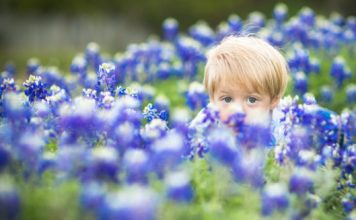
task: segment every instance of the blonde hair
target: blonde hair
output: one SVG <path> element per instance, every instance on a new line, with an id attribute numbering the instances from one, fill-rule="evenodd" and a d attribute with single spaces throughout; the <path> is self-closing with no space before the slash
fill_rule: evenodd
<path id="1" fill-rule="evenodd" d="M 210 50 L 207 55 L 207 63 L 205 67 L 204 81 L 204 85 L 211 98 L 223 81 L 231 85 L 239 85 L 250 91 L 255 91 L 261 93 L 268 93 L 271 99 L 278 97 L 281 98 L 283 95 L 287 86 L 288 80 L 288 67 L 286 61 L 279 51 L 263 40 L 255 37 L 242 37 L 230 36 L 223 39 L 221 43 Z"/>

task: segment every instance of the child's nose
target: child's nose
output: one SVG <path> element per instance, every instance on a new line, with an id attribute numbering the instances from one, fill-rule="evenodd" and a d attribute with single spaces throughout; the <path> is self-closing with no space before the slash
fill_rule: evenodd
<path id="1" fill-rule="evenodd" d="M 244 108 L 243 108 L 242 104 L 241 104 L 237 102 L 235 102 L 231 107 L 231 111 L 234 113 L 243 113 L 245 114 Z"/>

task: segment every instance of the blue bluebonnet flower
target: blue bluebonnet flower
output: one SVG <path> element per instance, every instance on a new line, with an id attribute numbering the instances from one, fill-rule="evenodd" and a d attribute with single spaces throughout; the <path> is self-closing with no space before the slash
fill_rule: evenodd
<path id="1" fill-rule="evenodd" d="M 313 105 L 317 104 L 317 102 L 313 94 L 311 93 L 305 93 L 302 98 L 303 98 L 303 100 L 304 104 L 309 105 Z"/>
<path id="2" fill-rule="evenodd" d="M 249 28 L 249 32 L 252 33 L 256 33 L 262 28 L 265 26 L 266 22 L 265 15 L 260 12 L 254 11 L 256 12 L 251 12 L 248 16 L 247 20 L 247 24 L 246 24 Z"/>
<path id="3" fill-rule="evenodd" d="M 169 41 L 173 41 L 178 37 L 179 31 L 179 25 L 176 19 L 172 18 L 168 18 L 163 22 L 163 26 L 162 24 L 164 39 Z"/>
<path id="4" fill-rule="evenodd" d="M 173 72 L 170 64 L 168 63 L 160 63 L 158 66 L 156 74 L 158 78 L 159 79 L 163 80 L 169 78 L 172 74 Z"/>
<path id="5" fill-rule="evenodd" d="M 5 149 L 5 147 L 1 145 L 0 146 L 0 172 L 9 164 L 11 160 L 11 156 L 7 149 Z"/>
<path id="6" fill-rule="evenodd" d="M 0 73 L 0 85 L 2 83 L 4 79 L 9 78 L 10 79 L 14 77 L 7 71 L 4 71 Z"/>
<path id="7" fill-rule="evenodd" d="M 102 62 L 102 58 L 100 54 L 100 48 L 98 44 L 93 42 L 92 42 L 88 44 L 85 51 L 85 58 L 88 65 L 92 65 L 90 66 L 95 70 L 93 71 L 98 71 L 99 69 L 99 67 Z"/>
<path id="8" fill-rule="evenodd" d="M 40 69 L 40 65 L 39 60 L 35 58 L 32 58 L 28 60 L 27 65 L 27 73 L 28 75 L 37 74 Z"/>
<path id="9" fill-rule="evenodd" d="M 168 112 L 167 110 L 163 110 L 159 111 L 151 104 L 153 103 L 149 103 L 144 109 L 143 111 L 143 115 L 147 122 L 151 122 L 154 119 L 160 119 L 166 121 L 168 120 Z"/>
<path id="10" fill-rule="evenodd" d="M 304 195 L 308 192 L 310 192 L 313 188 L 314 183 L 311 176 L 310 172 L 306 170 L 302 169 L 297 169 L 290 178 L 289 181 L 289 190 L 291 193 L 295 193 L 300 196 Z"/>
<path id="11" fill-rule="evenodd" d="M 207 23 L 201 21 L 190 27 L 189 31 L 189 35 L 194 39 L 198 41 L 204 46 L 206 47 L 214 43 L 215 37 L 214 31 L 209 27 Z"/>
<path id="12" fill-rule="evenodd" d="M 245 150 L 250 150 L 256 148 L 264 148 L 274 146 L 274 142 L 272 133 L 270 128 L 269 125 L 263 125 L 255 124 L 257 125 L 244 124 L 242 128 L 241 133 L 237 133 L 236 137 L 238 144 L 239 145 Z"/>
<path id="13" fill-rule="evenodd" d="M 91 177 L 96 179 L 103 180 L 108 180 L 116 182 L 118 181 L 118 176 L 119 164 L 118 155 L 116 149 L 112 147 L 97 147 L 93 149 L 92 149 L 89 160 L 88 164 L 89 166 L 88 171 L 87 171 Z"/>
<path id="14" fill-rule="evenodd" d="M 151 167 L 150 159 L 149 155 L 146 151 L 139 149 L 128 149 L 125 153 L 123 159 L 123 167 L 126 175 L 126 179 L 128 183 L 140 183 L 144 184 L 148 182 L 148 172 L 150 171 Z"/>
<path id="15" fill-rule="evenodd" d="M 304 72 L 296 72 L 294 76 L 294 91 L 298 94 L 302 95 L 306 93 L 308 89 L 308 80 Z"/>
<path id="16" fill-rule="evenodd" d="M 166 134 L 169 130 L 168 125 L 167 127 L 167 122 L 161 119 L 154 119 L 148 123 L 140 130 L 140 134 L 142 138 L 146 144 L 149 144 L 155 141 L 156 140 L 158 140 Z"/>
<path id="17" fill-rule="evenodd" d="M 149 101 L 153 101 L 154 96 L 156 91 L 155 90 L 152 86 L 148 85 L 143 85 L 136 83 L 132 83 L 131 85 L 125 88 L 125 94 L 132 97 L 137 99 L 141 102 Z"/>
<path id="18" fill-rule="evenodd" d="M 347 102 L 351 105 L 355 103 L 356 103 L 356 84 L 351 84 L 346 87 L 346 92 Z"/>
<path id="19" fill-rule="evenodd" d="M 280 3 L 276 5 L 273 11 L 273 16 L 277 24 L 278 25 L 284 24 L 283 23 L 286 19 L 288 15 L 288 9 L 286 5 L 282 3 Z"/>
<path id="20" fill-rule="evenodd" d="M 107 190 L 105 186 L 95 181 L 90 181 L 85 183 L 84 183 L 80 190 L 80 203 L 82 207 L 83 207 L 90 212 L 94 212 L 95 216 L 99 218 L 100 208 L 104 201 L 105 196 L 107 192 Z"/>
<path id="21" fill-rule="evenodd" d="M 16 92 L 16 86 L 13 78 L 4 78 L 4 79 L 0 81 L 1 82 L 0 85 L 0 118 L 2 115 L 1 107 L 3 104 L 3 94 L 7 92 Z"/>
<path id="22" fill-rule="evenodd" d="M 115 100 L 115 97 L 112 96 L 112 93 L 108 92 L 100 92 L 100 97 L 99 95 L 97 102 L 98 100 L 98 106 L 100 107 L 107 108 L 111 108 L 111 107 Z"/>
<path id="23" fill-rule="evenodd" d="M 57 155 L 55 153 L 51 152 L 44 152 L 40 157 L 38 164 L 38 168 L 37 169 L 39 174 L 43 174 L 46 171 L 50 169 L 55 169 L 57 160 Z"/>
<path id="24" fill-rule="evenodd" d="M 343 34 L 343 41 L 344 41 L 346 45 L 349 45 L 353 43 L 351 42 L 354 42 L 356 38 L 356 34 L 354 33 L 349 29 L 348 29 L 344 31 Z"/>
<path id="25" fill-rule="evenodd" d="M 168 132 L 163 138 L 157 139 L 151 144 L 150 149 L 153 152 L 152 157 L 152 161 L 154 165 L 155 170 L 159 175 L 166 170 L 176 167 L 179 163 L 183 161 L 184 147 L 184 136 L 180 133 L 176 131 L 172 130 L 173 131 Z"/>
<path id="26" fill-rule="evenodd" d="M 325 146 L 331 145 L 332 146 L 336 144 L 338 144 L 340 132 L 340 130 L 339 126 L 340 126 L 339 118 L 336 113 L 324 108 L 319 107 L 315 112 L 315 116 L 314 114 L 315 120 L 314 129 L 317 134 L 320 134 L 318 138 L 317 139 L 317 143 L 315 143 L 315 148 L 320 150 L 321 149 Z"/>
<path id="27" fill-rule="evenodd" d="M 89 70 L 85 76 L 85 77 L 82 78 L 78 77 L 75 79 L 77 80 L 79 85 L 81 84 L 86 88 L 97 88 L 97 75 L 95 71 Z"/>
<path id="28" fill-rule="evenodd" d="M 165 182 L 167 190 L 167 196 L 172 200 L 178 202 L 188 203 L 192 201 L 194 194 L 193 188 L 190 182 L 190 178 L 188 174 L 184 171 L 176 171 L 168 174 L 166 178 L 165 177 Z"/>
<path id="29" fill-rule="evenodd" d="M 292 159 L 296 161 L 297 162 L 295 162 L 297 166 L 305 167 L 311 169 L 311 170 L 315 170 L 321 163 L 321 159 L 323 159 L 313 150 L 307 149 L 309 150 L 300 150 L 294 158 Z"/>
<path id="30" fill-rule="evenodd" d="M 119 191 L 107 193 L 104 199 L 104 202 L 101 208 L 100 215 L 99 219 L 111 219 L 134 220 L 143 219 L 152 220 L 156 219 L 157 215 L 157 211 L 159 203 L 158 196 L 154 191 L 147 187 L 137 185 L 133 185 L 120 189 Z"/>
<path id="31" fill-rule="evenodd" d="M 216 159 L 220 162 L 226 165 L 231 165 L 239 155 L 238 154 L 237 146 L 235 140 L 234 134 L 232 133 L 230 129 L 226 128 L 218 128 L 213 130 L 209 133 L 208 144 L 212 157 Z"/>
<path id="32" fill-rule="evenodd" d="M 334 92 L 330 86 L 324 85 L 326 86 L 322 86 L 320 90 L 321 101 L 325 103 L 331 103 L 332 99 L 333 101 L 334 96 Z"/>
<path id="33" fill-rule="evenodd" d="M 340 132 L 339 129 L 339 121 L 336 114 L 326 109 L 319 107 L 315 102 L 313 97 L 311 102 L 310 100 L 304 104 L 299 106 L 298 114 L 293 116 L 295 124 L 285 129 L 285 134 L 287 147 L 284 152 L 299 166 L 306 166 L 311 169 L 315 169 L 319 165 L 323 164 L 328 158 L 320 157 L 325 147 L 332 147 L 331 152 L 337 146 L 339 139 Z M 290 123 L 292 122 L 285 121 L 286 122 Z"/>
<path id="34" fill-rule="evenodd" d="M 307 25 L 304 25 L 300 20 L 296 18 L 293 18 L 289 20 L 285 27 L 286 37 L 289 41 L 294 42 L 300 42 L 302 45 L 307 46 L 309 45 L 310 41 L 309 31 L 310 31 Z"/>
<path id="35" fill-rule="evenodd" d="M 13 184 L 10 180 L 10 179 L 5 176 L 0 178 L 0 218 L 3 219 L 7 219 L 11 220 L 17 218 L 20 212 L 21 205 L 20 200 L 20 198 Z"/>
<path id="36" fill-rule="evenodd" d="M 71 142 L 75 142 L 79 137 L 83 137 L 88 138 L 88 141 L 93 138 L 97 136 L 98 130 L 99 132 L 101 126 L 100 121 L 97 116 L 97 109 L 96 105 L 95 100 L 81 97 L 77 97 L 73 102 L 72 105 L 65 103 L 62 104 L 59 109 L 59 125 L 62 131 L 68 134 L 62 137 L 66 137 L 62 141 L 67 143 Z"/>
<path id="37" fill-rule="evenodd" d="M 299 18 L 302 24 L 304 24 L 310 26 L 314 26 L 315 22 L 315 14 L 313 10 L 307 7 L 305 7 L 301 9 L 299 13 Z"/>
<path id="38" fill-rule="evenodd" d="M 347 195 L 343 198 L 342 199 L 342 203 L 344 210 L 345 213 L 349 213 L 353 210 L 356 209 L 356 197 L 351 195 L 352 194 L 345 194 Z"/>
<path id="39" fill-rule="evenodd" d="M 279 31 L 270 31 L 272 32 L 268 34 L 267 37 L 265 37 L 269 43 L 271 43 L 273 46 L 278 47 L 283 47 L 284 43 L 285 45 L 285 40 L 283 34 Z"/>
<path id="40" fill-rule="evenodd" d="M 80 54 L 75 56 L 70 67 L 70 71 L 75 74 L 79 74 L 82 78 L 84 78 L 87 72 L 87 62 L 84 56 L 85 55 Z"/>
<path id="41" fill-rule="evenodd" d="M 341 57 L 339 56 L 334 59 L 331 67 L 330 74 L 336 81 L 336 84 L 339 89 L 343 84 L 345 80 L 351 77 L 351 73 L 349 68 L 346 64 L 344 59 Z"/>
<path id="42" fill-rule="evenodd" d="M 356 18 L 353 16 L 349 16 L 351 17 L 348 17 L 346 21 L 347 25 L 347 27 L 355 33 L 356 33 Z"/>
<path id="43" fill-rule="evenodd" d="M 154 104 L 154 107 L 160 111 L 165 110 L 168 114 L 170 107 L 170 101 L 165 95 L 161 94 L 157 95 L 159 96 L 156 96 L 155 100 L 153 106 Z"/>
<path id="44" fill-rule="evenodd" d="M 354 143 L 354 138 L 356 134 L 356 126 L 354 122 L 356 119 L 356 112 L 355 110 L 351 111 L 346 109 L 346 110 L 343 111 L 341 115 L 342 125 L 342 130 L 344 134 L 343 142 L 344 146 L 350 145 L 350 144 Z"/>
<path id="45" fill-rule="evenodd" d="M 191 38 L 185 37 L 179 37 L 176 43 L 176 47 L 177 53 L 181 59 L 182 61 L 182 70 L 186 75 L 187 77 L 191 79 L 195 77 L 198 72 L 198 65 L 202 62 L 206 60 L 201 44 L 197 41 Z"/>
<path id="46" fill-rule="evenodd" d="M 260 120 L 256 120 L 253 122 L 245 123 L 245 114 L 238 111 L 230 116 L 227 120 L 222 123 L 226 124 L 229 127 L 233 129 L 235 137 L 237 144 L 241 149 L 245 150 L 249 150 L 255 148 L 262 148 L 272 145 L 272 135 L 268 120 L 261 115 L 258 116 Z"/>
<path id="47" fill-rule="evenodd" d="M 232 33 L 230 33 L 231 31 L 229 26 L 227 22 L 224 21 L 222 22 L 217 26 L 216 41 L 219 42 L 225 38 L 225 37 L 230 35 Z"/>
<path id="48" fill-rule="evenodd" d="M 103 63 L 99 66 L 98 75 L 98 86 L 104 85 L 106 89 L 106 91 L 108 91 L 113 95 L 115 94 L 115 90 L 117 81 L 117 74 L 115 66 L 113 63 Z"/>
<path id="49" fill-rule="evenodd" d="M 42 99 L 46 100 L 46 98 L 48 94 L 46 86 L 48 86 L 46 84 L 42 82 L 42 78 L 39 76 L 30 75 L 29 79 L 23 84 L 26 88 L 24 92 L 26 96 L 28 96 L 29 101 L 32 102 L 36 100 L 37 99 Z"/>
<path id="50" fill-rule="evenodd" d="M 156 110 L 150 102 L 144 109 L 143 114 L 145 118 L 148 121 L 146 122 L 151 122 L 153 119 L 158 118 L 157 115 L 157 108 Z"/>
<path id="51" fill-rule="evenodd" d="M 202 109 L 199 113 L 189 125 L 188 137 L 191 146 L 194 151 L 193 151 L 191 156 L 194 156 L 196 154 L 200 157 L 202 157 L 207 153 L 209 148 L 208 147 L 206 142 L 206 138 L 208 134 L 208 132 L 216 126 L 219 122 L 219 113 L 216 107 L 211 102 L 206 108 Z"/>
<path id="52" fill-rule="evenodd" d="M 126 97 L 128 98 L 116 100 L 112 105 L 111 109 L 104 109 L 99 112 L 99 119 L 103 122 L 106 134 L 110 141 L 113 141 L 112 145 L 122 154 L 128 148 L 139 148 L 142 144 L 142 139 L 140 135 L 141 122 L 143 118 L 141 113 L 137 107 L 137 100 L 130 97 Z"/>
<path id="53" fill-rule="evenodd" d="M 120 153 L 123 153 L 125 149 L 139 147 L 140 143 L 140 133 L 139 128 L 137 128 L 133 122 L 129 120 L 125 121 L 120 121 L 119 119 L 119 124 L 115 127 L 113 127 L 113 134 L 109 133 L 110 134 L 110 138 L 114 140 L 116 142 L 115 146 L 118 150 L 119 148 Z M 118 122 L 113 122 L 114 125 Z"/>
<path id="54" fill-rule="evenodd" d="M 356 145 L 354 144 L 350 144 L 352 145 L 347 145 L 343 152 L 341 165 L 342 171 L 341 175 L 346 181 L 349 187 L 354 188 L 355 188 L 355 184 L 353 181 L 352 177 L 353 173 L 356 169 Z"/>
<path id="55" fill-rule="evenodd" d="M 345 21 L 342 15 L 336 12 L 332 12 L 334 13 L 331 13 L 330 18 L 330 22 L 331 22 L 336 25 L 339 26 L 343 26 L 345 22 Z"/>
<path id="56" fill-rule="evenodd" d="M 66 89 L 68 91 L 69 91 L 69 87 L 65 81 L 65 79 L 63 76 L 63 74 L 61 74 L 58 68 L 54 66 L 49 67 L 43 68 L 43 70 L 41 70 L 40 75 L 42 79 L 43 83 L 44 83 L 49 87 L 55 85 L 59 86 Z"/>
<path id="57" fill-rule="evenodd" d="M 263 216 L 269 216 L 273 214 L 274 212 L 279 211 L 284 211 L 288 208 L 289 204 L 288 194 L 286 186 L 282 183 L 274 183 L 266 186 L 265 187 L 261 197 L 262 201 L 262 208 L 261 208 Z"/>
<path id="58" fill-rule="evenodd" d="M 97 95 L 97 91 L 93 89 L 87 88 L 89 89 L 83 89 L 82 95 L 85 97 L 90 98 L 96 100 L 98 100 Z"/>
<path id="59" fill-rule="evenodd" d="M 5 93 L 3 99 L 3 113 L 5 117 L 18 120 L 25 118 L 27 114 L 28 109 L 25 104 L 26 101 L 24 96 L 22 94 L 18 93 L 11 92 L 9 93 Z"/>
<path id="60" fill-rule="evenodd" d="M 230 34 L 239 34 L 242 30 L 243 26 L 243 22 L 241 18 L 237 15 L 235 14 L 233 14 L 229 16 L 227 22 L 229 29 Z"/>
<path id="61" fill-rule="evenodd" d="M 319 60 L 314 57 L 310 59 L 310 71 L 314 73 L 319 74 L 321 70 L 320 64 Z"/>
<path id="62" fill-rule="evenodd" d="M 204 108 L 208 104 L 209 98 L 208 94 L 205 91 L 204 87 L 201 83 L 197 82 L 193 81 L 195 82 L 190 83 L 189 88 L 187 92 L 185 92 L 186 99 L 186 103 L 191 110 L 194 111 Z"/>
<path id="63" fill-rule="evenodd" d="M 247 183 L 252 186 L 256 188 L 261 188 L 265 182 L 263 168 L 264 170 L 265 153 L 263 150 L 259 149 L 252 149 L 254 150 L 247 151 L 242 154 L 241 153 L 240 159 L 236 159 L 233 164 L 232 167 L 232 173 L 235 180 L 235 181 L 243 183 Z"/>
<path id="64" fill-rule="evenodd" d="M 41 158 L 41 153 L 43 150 L 46 144 L 44 135 L 40 132 L 22 131 L 22 132 L 17 143 L 15 152 L 16 154 L 16 158 L 22 161 L 26 164 L 26 166 L 25 170 L 36 170 Z"/>
<path id="65" fill-rule="evenodd" d="M 289 67 L 294 73 L 298 72 L 302 72 L 308 75 L 313 71 L 318 71 L 317 66 L 317 60 L 314 58 L 312 59 L 314 63 L 314 66 L 312 65 L 310 57 L 309 52 L 308 50 L 304 49 L 298 44 L 292 49 L 294 49 L 293 54 L 289 55 L 288 62 Z"/>
<path id="66" fill-rule="evenodd" d="M 88 165 L 89 151 L 85 145 L 79 144 L 68 144 L 59 142 L 58 148 L 56 153 L 57 157 L 55 165 L 55 169 L 58 171 L 58 175 L 60 179 L 66 179 L 72 177 L 79 178 L 83 178 L 83 180 L 87 180 L 86 176 L 83 173 L 87 168 Z"/>
<path id="67" fill-rule="evenodd" d="M 47 102 L 49 103 L 52 108 L 52 110 L 57 110 L 55 109 L 59 108 L 60 104 L 70 101 L 70 96 L 66 91 L 66 90 L 55 85 L 52 85 L 49 89 L 47 93 L 48 93 L 48 96 L 46 98 Z"/>
<path id="68" fill-rule="evenodd" d="M 14 76 L 16 72 L 16 66 L 13 64 L 15 63 L 9 62 L 5 64 L 5 66 L 4 70 L 8 75 L 8 77 L 14 77 Z"/>

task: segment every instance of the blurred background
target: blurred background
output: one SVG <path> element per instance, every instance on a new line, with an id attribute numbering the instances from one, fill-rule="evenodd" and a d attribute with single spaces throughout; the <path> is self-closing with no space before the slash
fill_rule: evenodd
<path id="1" fill-rule="evenodd" d="M 64 0 L 60 1 L 38 0 L 1 0 L 0 5 L 0 64 L 2 68 L 6 63 L 11 62 L 21 69 L 25 67 L 27 60 L 31 57 L 38 57 L 43 64 L 54 65 L 65 68 L 69 68 L 69 63 L 76 53 L 83 51 L 88 43 L 94 41 L 101 45 L 101 50 L 111 54 L 124 50 L 129 43 L 140 43 L 150 37 L 161 37 L 161 25 L 164 19 L 168 17 L 176 18 L 179 22 L 181 31 L 184 31 L 199 20 L 205 20 L 213 29 L 221 22 L 227 19 L 230 14 L 238 14 L 243 20 L 251 11 L 259 11 L 270 17 L 274 6 L 281 1 L 267 0 L 202 0 L 152 0 L 148 1 L 130 0 L 105 0 L 101 1 L 89 0 Z M 284 1 L 288 6 L 290 16 L 295 15 L 304 6 L 308 6 L 320 15 L 329 16 L 333 12 L 337 12 L 345 16 L 356 15 L 355 0 L 303 0 L 293 1 Z"/>

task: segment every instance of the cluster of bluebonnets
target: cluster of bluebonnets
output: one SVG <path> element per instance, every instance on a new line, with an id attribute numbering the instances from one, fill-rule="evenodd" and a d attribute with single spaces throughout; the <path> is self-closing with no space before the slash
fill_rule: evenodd
<path id="1" fill-rule="evenodd" d="M 355 188 L 356 146 L 355 141 L 356 127 L 356 88 L 354 72 L 356 67 L 352 61 L 356 54 L 356 18 L 334 14 L 328 18 L 316 15 L 310 8 L 304 8 L 296 15 L 290 18 L 286 5 L 280 4 L 274 8 L 272 19 L 266 19 L 262 13 L 254 12 L 244 21 L 237 15 L 232 15 L 214 29 L 201 20 L 184 33 L 179 29 L 179 23 L 173 18 L 166 19 L 163 24 L 163 39 L 150 39 L 145 43 L 128 45 L 127 50 L 112 57 L 103 55 L 98 44 L 90 43 L 84 53 L 76 55 L 70 67 L 70 73 L 64 74 L 54 67 L 42 66 L 37 59 L 29 59 L 27 69 L 27 81 L 15 84 L 15 66 L 7 65 L 0 78 L 0 219 L 26 218 L 23 214 L 26 205 L 23 193 L 23 184 L 40 189 L 44 174 L 51 173 L 53 191 L 67 181 L 75 181 L 79 186 L 76 202 L 79 206 L 79 216 L 90 216 L 99 219 L 215 218 L 219 216 L 227 218 L 318 219 L 356 219 L 356 195 Z M 253 34 L 265 39 L 282 50 L 287 59 L 290 69 L 290 96 L 284 98 L 278 108 L 279 114 L 278 122 L 269 127 L 243 124 L 244 115 L 238 113 L 225 122 L 226 127 L 213 127 L 219 115 L 215 109 L 207 108 L 198 130 L 188 124 L 196 113 L 208 104 L 209 98 L 201 83 L 206 51 L 224 37 L 232 34 L 241 35 Z M 182 88 L 176 95 L 185 96 L 185 105 L 171 106 L 170 97 L 157 93 L 153 85 L 162 82 L 175 87 L 176 81 Z M 339 113 L 321 106 L 336 102 L 343 107 Z M 311 87 L 312 77 L 326 79 L 327 84 Z M 65 207 L 65 212 L 73 211 L 71 207 Z"/>

